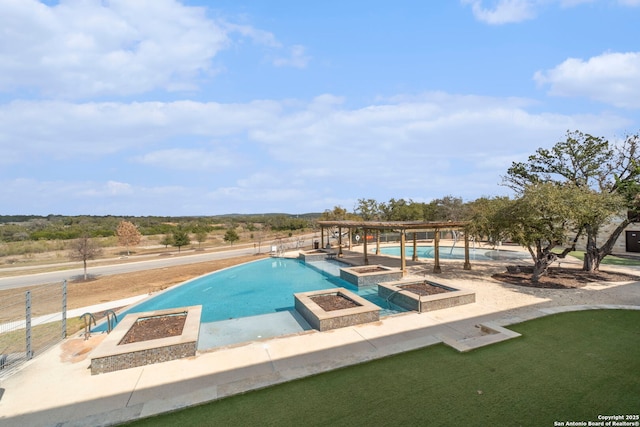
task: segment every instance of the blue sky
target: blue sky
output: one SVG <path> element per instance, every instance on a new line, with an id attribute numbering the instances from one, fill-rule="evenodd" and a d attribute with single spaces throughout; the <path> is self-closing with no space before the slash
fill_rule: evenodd
<path id="1" fill-rule="evenodd" d="M 551 147 L 573 129 L 607 138 L 613 143 L 640 130 L 640 0 L 357 1 L 139 0 L 0 0 L 0 214 L 185 215 L 280 212 L 293 213 L 319 212 L 339 205 L 351 211 L 361 197 L 385 201 L 401 198 L 427 202 L 450 194 L 470 202 L 478 197 L 509 194 L 500 180 L 513 161 L 523 161 L 539 147 Z"/>

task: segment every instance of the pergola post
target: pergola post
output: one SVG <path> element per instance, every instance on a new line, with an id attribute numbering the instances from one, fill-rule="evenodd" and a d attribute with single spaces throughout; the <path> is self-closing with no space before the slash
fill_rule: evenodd
<path id="1" fill-rule="evenodd" d="M 324 226 L 321 226 L 321 233 L 320 246 L 322 250 L 324 247 Z"/>
<path id="2" fill-rule="evenodd" d="M 471 266 L 469 258 L 469 239 L 468 234 L 465 230 L 465 237 L 464 235 L 465 243 L 465 260 L 463 269 L 466 270 L 471 270 Z"/>
<path id="3" fill-rule="evenodd" d="M 339 235 L 338 240 L 338 244 L 339 248 L 338 253 L 338 257 L 342 257 L 343 256 L 342 247 L 342 227 L 338 227 L 338 231 Z"/>
<path id="4" fill-rule="evenodd" d="M 416 261 L 418 260 L 417 243 L 417 233 L 415 232 L 413 232 L 413 250 L 412 261 Z"/>
<path id="5" fill-rule="evenodd" d="M 364 246 L 363 250 L 364 254 L 364 264 L 367 265 L 369 264 L 368 256 L 367 241 L 367 229 L 365 228 L 363 228 L 363 232 L 364 236 L 363 235 L 364 241 Z"/>
<path id="6" fill-rule="evenodd" d="M 376 255 L 380 255 L 380 230 L 378 229 L 376 229 Z"/>
<path id="7" fill-rule="evenodd" d="M 406 276 L 406 263 L 405 246 L 406 240 L 405 235 L 405 231 L 403 228 L 400 232 L 400 238 L 401 260 L 401 264 L 402 276 Z"/>
<path id="8" fill-rule="evenodd" d="M 439 259 L 439 248 L 440 234 L 440 230 L 436 228 L 434 235 L 434 264 L 433 273 L 441 273 L 441 269 Z"/>
<path id="9" fill-rule="evenodd" d="M 349 242 L 348 243 L 348 247 L 350 251 L 352 248 L 352 228 L 350 227 L 347 229 L 349 230 L 348 235 Z"/>

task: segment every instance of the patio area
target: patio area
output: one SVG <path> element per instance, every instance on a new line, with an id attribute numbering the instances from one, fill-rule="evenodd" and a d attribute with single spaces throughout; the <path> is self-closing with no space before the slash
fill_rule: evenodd
<path id="1" fill-rule="evenodd" d="M 346 366 L 443 342 L 463 352 L 516 336 L 507 329 L 512 324 L 561 311 L 606 308 L 623 308 L 640 309 L 640 282 L 593 283 L 576 290 L 526 288 L 497 282 L 490 278 L 491 272 L 505 269 L 505 263 L 479 263 L 471 270 L 465 270 L 460 262 L 443 263 L 444 274 L 433 275 L 428 262 L 407 261 L 407 267 L 413 277 L 432 279 L 447 286 L 460 287 L 476 292 L 476 303 L 425 313 L 411 312 L 388 317 L 377 322 L 320 332 L 312 330 L 279 337 L 226 346 L 199 352 L 193 357 L 93 376 L 88 368 L 92 352 L 106 335 L 94 335 L 88 342 L 79 336 L 71 337 L 25 364 L 23 368 L 0 383 L 0 426 L 28 425 L 33 426 L 51 426 L 111 425 L 197 404 Z M 346 252 L 342 259 L 358 266 L 363 254 Z M 397 259 L 388 257 L 378 260 L 372 255 L 371 263 L 393 266 Z M 638 269 L 619 269 L 638 274 Z"/>

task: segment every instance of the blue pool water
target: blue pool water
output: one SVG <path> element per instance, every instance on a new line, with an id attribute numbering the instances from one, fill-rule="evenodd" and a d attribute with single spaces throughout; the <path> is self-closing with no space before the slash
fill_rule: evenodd
<path id="1" fill-rule="evenodd" d="M 531 255 L 527 253 L 505 250 L 475 249 L 469 248 L 469 256 L 470 260 L 485 261 L 507 259 L 518 259 L 527 258 Z M 441 259 L 455 259 L 464 260 L 464 247 L 440 246 L 439 255 Z M 434 258 L 434 246 L 417 246 L 417 254 L 419 258 Z M 385 255 L 400 256 L 400 246 L 388 246 L 380 248 L 380 252 Z M 413 256 L 413 247 L 410 243 L 405 246 L 405 254 L 408 258 Z M 376 252 L 374 247 L 370 252 Z"/>
<path id="2" fill-rule="evenodd" d="M 126 314 L 196 305 L 202 305 L 201 323 L 205 323 L 285 311 L 294 309 L 294 293 L 341 287 L 347 288 L 382 308 L 381 315 L 387 315 L 403 311 L 400 307 L 390 305 L 377 295 L 377 286 L 358 288 L 339 278 L 339 268 L 344 265 L 336 261 L 324 261 L 306 264 L 298 259 L 270 258 L 241 265 L 213 273 L 193 280 L 164 292 L 131 308 L 117 317 L 123 318 Z M 100 325 L 94 330 L 99 331 L 106 330 L 106 325 Z"/>

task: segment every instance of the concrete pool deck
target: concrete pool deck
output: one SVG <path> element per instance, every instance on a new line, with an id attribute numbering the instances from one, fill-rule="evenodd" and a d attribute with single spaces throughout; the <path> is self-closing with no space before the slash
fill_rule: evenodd
<path id="1" fill-rule="evenodd" d="M 624 282 L 608 284 L 593 283 L 579 289 L 565 290 L 526 288 L 500 283 L 487 278 L 487 271 L 499 267 L 476 265 L 471 272 L 443 263 L 443 274 L 432 276 L 425 272 L 430 266 L 412 266 L 412 274 L 423 276 L 447 285 L 455 284 L 476 292 L 476 303 L 427 313 L 405 313 L 385 318 L 378 322 L 322 332 L 307 331 L 287 336 L 249 342 L 200 352 L 194 357 L 92 376 L 89 367 L 91 352 L 106 334 L 94 335 L 88 342 L 75 335 L 28 362 L 14 374 L 0 382 L 0 426 L 100 426 L 111 425 L 205 402 L 330 370 L 444 342 L 463 351 L 501 339 L 500 333 L 487 335 L 477 326 L 482 324 L 497 328 L 562 311 L 604 308 L 621 308 L 640 309 L 640 282 Z M 640 275 L 639 269 L 610 267 L 617 270 Z"/>

